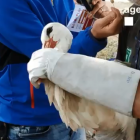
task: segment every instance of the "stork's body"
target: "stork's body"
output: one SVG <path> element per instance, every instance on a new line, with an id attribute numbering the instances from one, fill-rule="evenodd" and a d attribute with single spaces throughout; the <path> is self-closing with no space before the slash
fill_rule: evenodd
<path id="1" fill-rule="evenodd" d="M 42 81 L 45 85 L 45 89 L 49 99 L 50 105 L 53 103 L 58 111 L 63 122 L 68 126 L 69 126 L 75 131 L 79 128 L 83 127 L 88 130 L 91 131 L 96 130 L 97 140 L 120 140 L 126 136 L 126 140 L 134 140 L 135 129 L 136 125 L 136 119 L 132 118 L 126 116 L 116 112 L 104 106 L 95 103 L 90 101 L 83 98 L 78 97 L 65 91 L 47 79 Z M 73 39 L 72 35 L 66 27 L 58 23 L 51 23 L 47 25 L 46 25 L 43 30 L 42 32 L 41 39 L 43 46 L 43 48 L 54 46 L 55 43 L 55 49 L 58 49 L 58 51 L 67 52 L 70 48 Z"/>

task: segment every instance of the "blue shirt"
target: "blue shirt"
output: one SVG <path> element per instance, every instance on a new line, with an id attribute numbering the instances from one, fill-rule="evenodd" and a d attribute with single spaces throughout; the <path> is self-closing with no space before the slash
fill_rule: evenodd
<path id="1" fill-rule="evenodd" d="M 54 0 L 54 5 L 53 7 L 50 0 L 0 0 L 0 42 L 7 46 L 9 48 L 17 52 L 26 55 L 29 59 L 32 53 L 42 47 L 40 38 L 43 27 L 48 23 L 53 22 L 59 22 L 65 25 L 66 23 L 66 17 L 68 13 L 68 21 L 72 15 L 68 12 L 74 9 L 74 5 L 73 0 Z M 4 67 L 0 72 L 0 120 L 7 123 L 15 124 L 19 125 L 38 126 L 45 126 L 57 124 L 62 123 L 57 110 L 52 106 L 50 107 L 47 96 L 45 93 L 43 84 L 39 89 L 33 89 L 34 93 L 34 99 L 35 107 L 31 109 L 31 103 L 30 84 L 28 76 L 27 67 L 27 63 L 19 63 L 17 64 L 10 64 Z M 85 31 L 81 31 L 79 34 L 73 33 L 74 37 L 72 45 L 69 51 L 70 53 L 81 54 L 93 57 L 99 51 L 105 47 L 107 43 L 106 39 L 101 41 L 96 40 L 91 34 L 89 27 Z"/>

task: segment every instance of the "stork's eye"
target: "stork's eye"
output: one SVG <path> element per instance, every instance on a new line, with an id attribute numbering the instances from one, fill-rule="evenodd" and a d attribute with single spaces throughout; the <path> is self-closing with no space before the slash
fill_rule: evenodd
<path id="1" fill-rule="evenodd" d="M 53 30 L 53 27 L 51 27 L 47 28 L 47 32 L 46 30 L 47 36 L 51 37 L 50 36 L 50 34 Z"/>

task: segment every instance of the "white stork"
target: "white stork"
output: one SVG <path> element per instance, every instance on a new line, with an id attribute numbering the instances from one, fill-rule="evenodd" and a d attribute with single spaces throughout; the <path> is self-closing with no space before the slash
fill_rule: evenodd
<path id="1" fill-rule="evenodd" d="M 89 131 L 94 131 L 94 129 L 96 133 L 95 138 L 98 140 L 120 140 L 124 138 L 125 136 L 125 140 L 134 140 L 134 137 L 136 125 L 136 119 L 132 118 L 129 117 L 114 111 L 104 106 L 95 103 L 83 98 L 78 97 L 62 89 L 47 79 L 43 80 L 39 80 L 38 83 L 44 83 L 45 87 L 46 94 L 48 95 L 48 98 L 51 106 L 52 102 L 56 108 L 59 112 L 62 121 L 74 131 L 75 131 L 79 128 L 84 128 Z M 73 37 L 70 31 L 63 25 L 59 23 L 53 22 L 55 23 L 50 23 L 45 26 L 42 32 L 41 37 L 42 45 L 42 49 L 53 48 L 63 52 L 68 52 L 71 46 Z"/>

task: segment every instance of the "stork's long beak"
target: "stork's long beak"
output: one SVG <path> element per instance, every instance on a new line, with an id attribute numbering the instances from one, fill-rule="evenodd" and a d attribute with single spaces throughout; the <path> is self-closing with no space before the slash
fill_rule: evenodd
<path id="1" fill-rule="evenodd" d="M 50 38 L 47 42 L 46 40 L 43 46 L 43 50 L 45 48 L 55 48 L 58 41 L 54 41 L 53 38 Z M 39 85 L 42 83 L 43 83 L 44 80 L 43 79 L 39 79 L 37 82 L 38 86 Z"/>
<path id="2" fill-rule="evenodd" d="M 54 41 L 53 38 L 51 38 L 47 41 L 45 41 L 44 46 L 44 48 L 55 48 L 55 47 L 57 43 L 57 41 Z"/>

